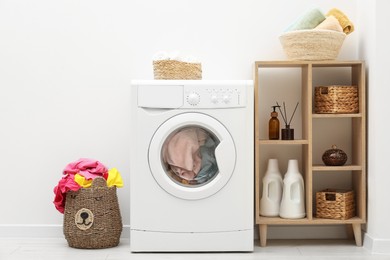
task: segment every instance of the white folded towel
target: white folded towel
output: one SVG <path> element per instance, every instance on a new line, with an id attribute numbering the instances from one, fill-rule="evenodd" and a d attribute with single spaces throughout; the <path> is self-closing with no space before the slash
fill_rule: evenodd
<path id="1" fill-rule="evenodd" d="M 179 51 L 175 50 L 170 52 L 162 51 L 157 52 L 153 57 L 154 62 L 155 61 L 162 60 L 173 60 L 191 63 L 200 63 L 198 59 L 195 57 L 191 55 L 184 55 Z"/>

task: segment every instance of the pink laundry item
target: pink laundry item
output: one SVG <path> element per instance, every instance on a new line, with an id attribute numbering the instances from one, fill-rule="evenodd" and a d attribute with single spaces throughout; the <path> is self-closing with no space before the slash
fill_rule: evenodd
<path id="1" fill-rule="evenodd" d="M 193 180 L 197 175 L 198 174 L 193 171 L 190 171 L 182 168 L 171 165 L 170 167 L 175 174 L 182 178 L 186 180 Z"/>
<path id="2" fill-rule="evenodd" d="M 77 173 L 82 176 L 86 179 L 88 180 L 93 179 L 97 177 L 103 177 L 107 179 L 108 170 L 103 164 L 96 160 L 86 158 L 82 158 L 77 161 L 68 164 L 62 173 L 67 174 L 75 175 Z"/>
<path id="3" fill-rule="evenodd" d="M 74 162 L 68 164 L 63 171 L 64 177 L 59 181 L 58 185 L 54 188 L 55 198 L 53 202 L 56 208 L 59 212 L 64 213 L 66 194 L 66 192 L 71 191 L 77 191 L 82 187 L 74 180 L 76 174 L 83 176 L 86 180 L 90 180 L 99 177 L 108 178 L 108 170 L 103 164 L 96 160 L 86 158 L 82 158 Z"/>
<path id="4" fill-rule="evenodd" d="M 203 129 L 191 127 L 183 129 L 178 132 L 165 142 L 163 149 L 163 159 L 166 163 L 170 165 L 172 170 L 179 176 L 184 179 L 189 180 L 193 180 L 199 172 L 201 167 L 201 158 L 199 153 L 199 149 L 201 145 L 203 145 L 207 137 L 207 133 Z"/>
<path id="5" fill-rule="evenodd" d="M 75 191 L 80 190 L 81 186 L 75 182 L 73 176 L 71 175 L 66 175 L 59 181 L 57 186 L 54 189 L 55 197 L 53 202 L 56 208 L 59 212 L 64 213 L 65 205 L 66 192 L 71 191 Z"/>

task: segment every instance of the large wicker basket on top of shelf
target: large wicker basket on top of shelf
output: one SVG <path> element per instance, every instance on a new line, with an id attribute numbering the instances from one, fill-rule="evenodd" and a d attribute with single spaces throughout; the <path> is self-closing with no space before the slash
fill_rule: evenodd
<path id="1" fill-rule="evenodd" d="M 308 30 L 299 30 L 286 32 L 280 35 L 279 39 L 286 55 L 287 55 L 288 59 L 295 60 L 332 60 L 336 59 L 344 41 L 346 34 L 342 32 L 335 31 L 329 30 L 313 29 Z"/>
<path id="2" fill-rule="evenodd" d="M 355 216 L 355 205 L 354 192 L 350 190 L 346 190 L 326 189 L 327 190 L 320 191 L 316 193 L 316 217 L 319 218 L 335 219 L 339 219 L 343 220 L 351 218 Z"/>
<path id="3" fill-rule="evenodd" d="M 200 63 L 193 63 L 185 62 L 174 60 L 158 60 L 154 61 L 153 60 L 154 79 L 159 80 L 159 79 L 166 80 L 198 80 L 202 79 L 202 69 Z"/>
<path id="4" fill-rule="evenodd" d="M 359 102 L 358 91 L 357 86 L 348 86 L 334 85 L 332 86 L 321 86 L 315 87 L 314 102 L 315 100 L 315 113 L 359 113 Z"/>

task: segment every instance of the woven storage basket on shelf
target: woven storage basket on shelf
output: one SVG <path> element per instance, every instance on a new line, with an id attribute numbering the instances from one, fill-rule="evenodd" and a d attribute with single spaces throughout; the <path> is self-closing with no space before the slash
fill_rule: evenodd
<path id="1" fill-rule="evenodd" d="M 354 192 L 350 190 L 343 190 L 327 189 L 316 193 L 316 218 L 338 219 L 343 220 L 351 218 L 355 216 L 355 205 Z"/>
<path id="2" fill-rule="evenodd" d="M 200 63 L 193 63 L 185 62 L 174 60 L 158 60 L 154 61 L 153 60 L 154 79 L 159 80 L 157 79 L 170 80 L 198 80 L 202 79 L 202 71 Z"/>
<path id="3" fill-rule="evenodd" d="M 286 32 L 280 35 L 279 39 L 284 50 L 288 58 L 292 60 L 332 60 L 336 59 L 344 41 L 346 34 L 342 32 L 334 31 L 330 30 L 310 29 L 312 30 L 299 30 Z"/>
<path id="4" fill-rule="evenodd" d="M 332 86 L 321 86 L 315 87 L 314 102 L 315 100 L 315 113 L 359 113 L 359 103 L 358 90 L 356 86 L 348 86 L 334 85 Z"/>
<path id="5" fill-rule="evenodd" d="M 67 192 L 66 196 L 64 216 L 64 224 L 63 228 L 65 237 L 70 247 L 78 248 L 91 249 L 105 248 L 118 246 L 122 229 L 122 221 L 116 191 L 116 186 L 108 187 L 105 178 L 98 177 L 94 179 L 90 188 L 82 188 L 76 192 L 72 191 Z"/>

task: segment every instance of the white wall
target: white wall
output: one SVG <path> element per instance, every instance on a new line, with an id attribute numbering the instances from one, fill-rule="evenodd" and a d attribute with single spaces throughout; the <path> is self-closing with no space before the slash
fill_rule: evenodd
<path id="1" fill-rule="evenodd" d="M 386 49 L 390 44 L 390 40 L 389 35 L 382 30 L 382 26 L 387 23 L 388 15 L 387 11 L 390 7 L 390 2 L 385 0 L 367 1 L 360 0 L 359 5 L 360 9 L 359 14 L 359 24 L 362 29 L 359 39 L 360 44 L 359 51 L 360 56 L 367 61 L 368 67 L 368 75 L 367 79 L 369 108 L 368 115 L 368 217 L 367 232 L 365 236 L 365 246 L 376 253 L 385 253 L 390 254 L 390 227 L 388 217 L 390 214 L 390 209 L 388 201 L 390 177 L 387 165 L 388 145 L 390 142 L 390 137 L 386 130 L 383 126 L 388 117 L 390 109 L 387 105 L 390 89 L 388 86 L 388 73 L 390 54 Z"/>
<path id="2" fill-rule="evenodd" d="M 20 1 L 0 1 L 0 10 L 0 158 L 2 169 L 2 184 L 0 190 L 0 203 L 1 207 L 0 224 L 4 227 L 25 225 L 30 226 L 59 226 L 62 222 L 62 215 L 54 209 L 52 202 L 54 198 L 53 189 L 62 176 L 62 171 L 66 164 L 83 156 L 98 159 L 109 167 L 117 167 L 123 176 L 127 187 L 118 190 L 125 225 L 129 223 L 129 156 L 130 146 L 129 131 L 132 123 L 129 117 L 129 84 L 131 77 L 131 56 L 130 52 L 132 35 L 130 16 L 131 7 L 122 2 L 90 1 Z M 7 229 L 14 235 L 14 229 Z"/>
<path id="3" fill-rule="evenodd" d="M 285 58 L 277 36 L 301 14 L 311 8 L 318 7 L 324 12 L 334 7 L 342 9 L 353 22 L 358 18 L 357 1 L 317 0 L 301 0 L 288 4 L 284 1 L 231 0 L 198 1 L 166 0 L 98 1 L 4 0 L 0 2 L 0 158 L 3 171 L 0 192 L 0 230 L 7 230 L 7 235 L 14 235 L 18 227 L 31 227 L 37 235 L 42 228 L 57 230 L 47 235 L 61 235 L 58 229 L 62 223 L 62 215 L 55 210 L 52 202 L 54 195 L 52 190 L 57 183 L 66 164 L 83 156 L 98 159 L 109 167 L 116 167 L 121 172 L 126 186 L 118 191 L 124 225 L 129 225 L 129 152 L 131 148 L 129 132 L 133 123 L 129 115 L 129 84 L 131 79 L 152 79 L 152 57 L 159 50 L 180 50 L 185 54 L 192 54 L 202 61 L 204 79 L 252 79 L 252 67 L 255 60 L 276 60 Z M 356 27 L 356 32 L 347 37 L 338 59 L 357 59 L 360 28 Z M 269 232 L 270 237 L 282 237 L 300 233 L 301 229 L 292 227 L 275 228 Z M 339 227 L 329 232 L 316 232 L 326 237 L 342 236 Z M 310 229 L 302 234 L 310 237 L 314 232 Z M 383 195 L 374 193 L 370 200 Z M 21 231 L 20 235 L 28 234 Z"/>
<path id="4" fill-rule="evenodd" d="M 133 40 L 131 51 L 133 75 L 138 78 L 153 78 L 151 59 L 158 50 L 180 50 L 185 54 L 189 53 L 194 55 L 202 61 L 203 79 L 252 79 L 252 68 L 254 60 L 272 60 L 285 58 L 277 36 L 282 32 L 303 13 L 312 8 L 318 7 L 325 12 L 336 6 L 350 15 L 353 20 L 356 14 L 356 1 L 307 1 L 299 0 L 287 6 L 285 1 L 280 0 L 267 2 L 254 0 L 232 1 L 215 0 L 185 1 L 176 0 L 160 1 L 147 1 L 137 0 L 132 6 L 131 20 L 133 25 L 132 36 L 142 36 Z M 347 40 L 339 59 L 356 57 L 356 42 L 357 34 L 352 34 Z"/>

